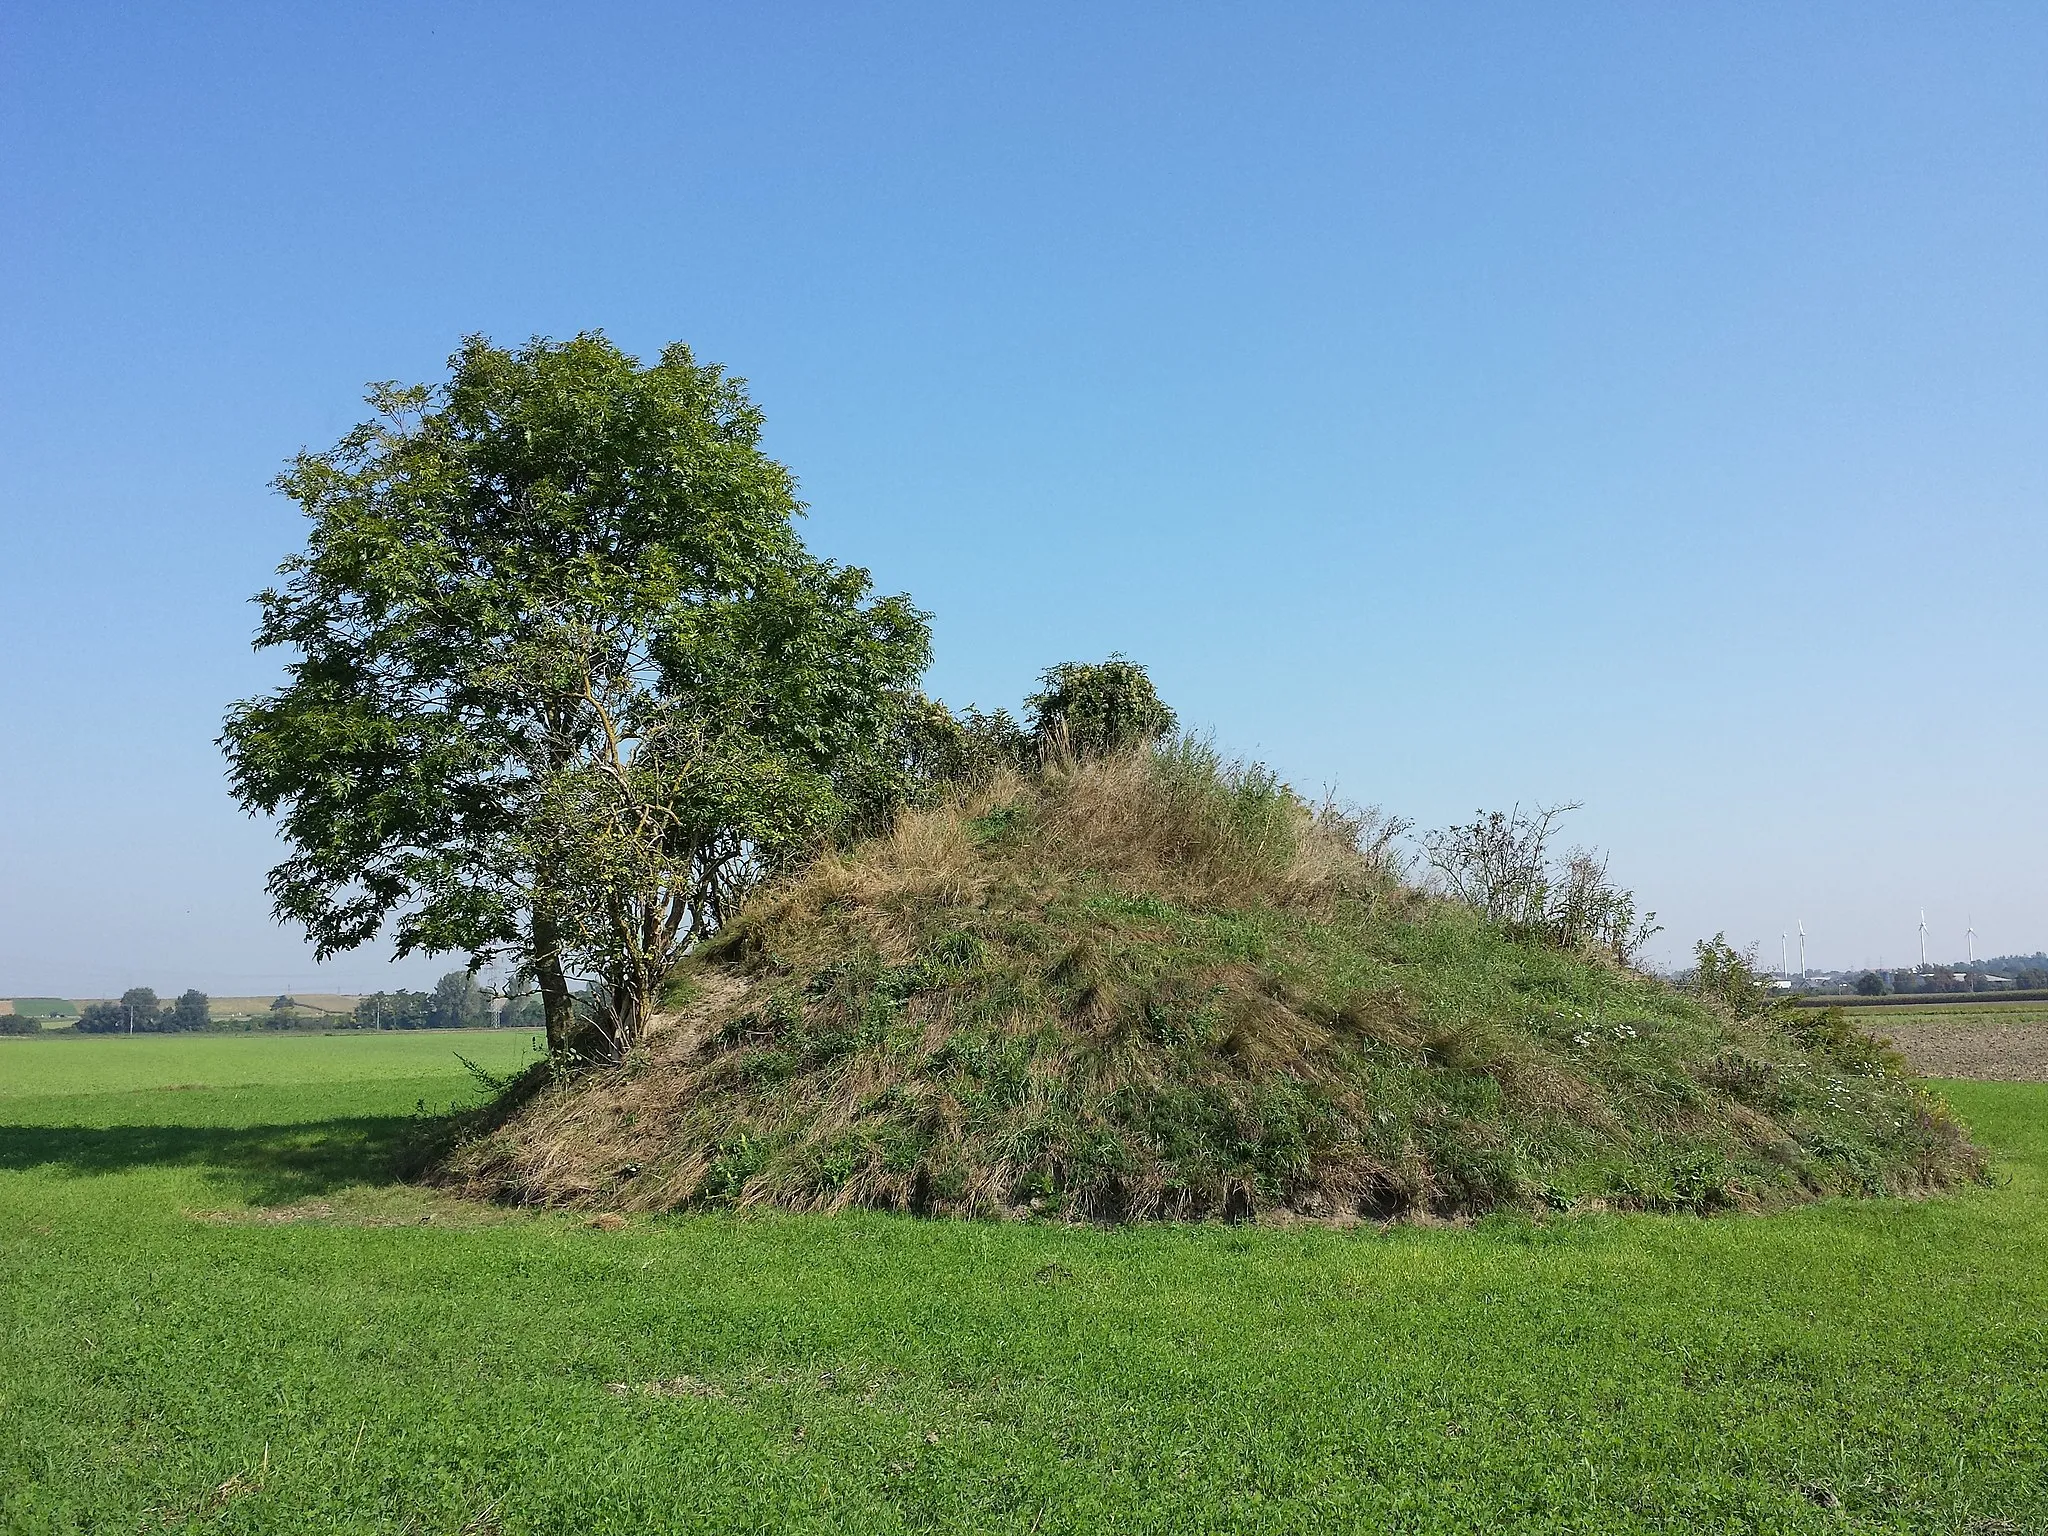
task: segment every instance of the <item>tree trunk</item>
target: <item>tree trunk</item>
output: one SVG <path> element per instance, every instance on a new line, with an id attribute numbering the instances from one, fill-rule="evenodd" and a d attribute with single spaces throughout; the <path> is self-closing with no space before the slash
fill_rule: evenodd
<path id="1" fill-rule="evenodd" d="M 645 1010 L 644 1001 L 637 989 L 629 988 L 615 992 L 612 1001 L 614 1047 L 622 1055 L 636 1044 L 642 1031 Z"/>
<path id="2" fill-rule="evenodd" d="M 532 946 L 531 957 L 536 982 L 542 996 L 548 1046 L 551 1056 L 569 1049 L 574 1026 L 573 1001 L 559 955 L 559 932 L 551 915 L 537 906 L 531 920 Z"/>

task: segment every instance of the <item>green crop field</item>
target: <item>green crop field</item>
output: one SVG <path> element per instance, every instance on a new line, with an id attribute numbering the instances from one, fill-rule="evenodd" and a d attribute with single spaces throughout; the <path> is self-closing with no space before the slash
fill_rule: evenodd
<path id="1" fill-rule="evenodd" d="M 67 1020 L 76 1016 L 77 1008 L 71 1001 L 57 998 L 22 998 L 6 999 L 6 1010 L 25 1017 L 41 1020 L 63 1019 Z"/>
<path id="2" fill-rule="evenodd" d="M 2014 1012 L 2037 1015 L 2048 1011 L 2048 997 L 2034 992 L 2017 996 L 2001 993 L 1896 995 L 1877 998 L 1818 996 L 1798 999 L 1798 1006 L 1812 1008 L 1841 1007 L 1862 1023 L 1899 1014 L 1933 1012 L 1963 1016 L 1995 1017 Z"/>
<path id="3" fill-rule="evenodd" d="M 2048 1085 L 1955 1084 L 1944 1091 L 2000 1158 L 1997 1187 L 1939 1200 L 1828 1203 L 1766 1218 L 1608 1217 L 1386 1230 L 950 1223 L 881 1216 L 640 1218 L 615 1231 L 564 1216 L 487 1211 L 391 1184 L 388 1170 L 418 1114 L 475 1093 L 457 1052 L 498 1073 L 527 1060 L 528 1035 L 0 1040 L 0 1531 L 128 1532 L 1203 1531 L 1938 1531 L 1988 1535 L 2048 1530 Z"/>
<path id="4" fill-rule="evenodd" d="M 1992 1001 L 1944 1002 L 1934 1001 L 1866 1010 L 1852 1014 L 1858 1027 L 1881 1032 L 1887 1028 L 1910 1024 L 1935 1022 L 1995 1026 L 2048 1023 L 2048 1000 L 1996 1000 Z"/>

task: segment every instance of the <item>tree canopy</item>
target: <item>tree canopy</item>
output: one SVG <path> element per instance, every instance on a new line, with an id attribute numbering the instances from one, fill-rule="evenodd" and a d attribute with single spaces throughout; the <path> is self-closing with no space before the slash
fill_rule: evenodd
<path id="1" fill-rule="evenodd" d="M 294 652 L 285 687 L 232 707 L 221 740 L 244 808 L 277 816 L 291 851 L 268 881 L 277 916 L 304 925 L 323 958 L 390 930 L 401 952 L 467 952 L 473 966 L 507 954 L 542 993 L 551 1045 L 568 1044 L 573 976 L 601 983 L 613 1045 L 629 1044 L 683 945 L 714 929 L 752 882 L 839 832 L 885 816 L 906 787 L 902 722 L 925 704 L 915 686 L 929 658 L 926 618 L 904 597 L 874 598 L 868 573 L 811 557 L 795 533 L 795 482 L 760 446 L 761 417 L 739 382 L 675 344 L 646 366 L 595 333 L 508 350 L 471 337 L 442 385 L 373 386 L 375 416 L 327 451 L 301 453 L 276 483 L 309 517 L 308 543 L 263 595 L 257 645 Z"/>
<path id="2" fill-rule="evenodd" d="M 210 1003 L 205 993 L 190 988 L 173 1002 L 164 1003 L 150 987 L 136 987 L 126 990 L 118 1001 L 104 1001 L 87 1005 L 75 1028 L 84 1033 L 134 1033 L 200 1030 L 210 1024 Z"/>
<path id="3" fill-rule="evenodd" d="M 403 989 L 388 993 L 380 992 L 357 999 L 351 1020 L 356 1027 L 392 1030 L 444 1029 L 489 1027 L 495 1020 L 493 994 L 478 983 L 474 975 L 465 969 L 444 973 L 430 993 Z"/>
<path id="4" fill-rule="evenodd" d="M 443 975 L 436 984 L 427 1011 L 427 1026 L 438 1028 L 480 1028 L 492 1023 L 492 998 L 468 971 L 452 971 Z"/>
<path id="5" fill-rule="evenodd" d="M 1081 758 L 1106 756 L 1163 737 L 1176 729 L 1176 713 L 1161 700 L 1144 666 L 1115 654 L 1102 663 L 1064 663 L 1042 673 L 1040 690 L 1025 701 L 1041 751 L 1065 752 Z"/>

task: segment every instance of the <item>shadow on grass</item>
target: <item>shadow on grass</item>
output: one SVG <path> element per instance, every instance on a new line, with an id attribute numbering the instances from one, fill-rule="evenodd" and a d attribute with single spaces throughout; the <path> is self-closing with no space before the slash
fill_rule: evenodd
<path id="1" fill-rule="evenodd" d="M 140 1125 L 97 1128 L 69 1126 L 0 1126 L 0 1171 L 52 1168 L 74 1176 L 118 1173 L 153 1167 L 194 1168 L 237 1198 L 255 1205 L 285 1204 L 328 1193 L 344 1186 L 395 1181 L 413 1163 L 428 1123 L 412 1116 L 384 1116 L 230 1128 L 171 1125 Z"/>

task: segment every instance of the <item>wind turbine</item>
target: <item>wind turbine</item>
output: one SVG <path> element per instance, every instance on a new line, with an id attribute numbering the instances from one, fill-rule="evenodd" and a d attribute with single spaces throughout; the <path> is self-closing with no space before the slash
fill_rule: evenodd
<path id="1" fill-rule="evenodd" d="M 1968 961 L 1971 965 L 1975 964 L 1973 919 L 1970 919 L 1972 925 L 1966 930 L 1968 957 Z"/>
<path id="2" fill-rule="evenodd" d="M 1787 934 L 1781 930 L 1781 976 L 1789 981 L 1790 976 L 1787 947 Z"/>
<path id="3" fill-rule="evenodd" d="M 1919 926 L 1920 968 L 1923 970 L 1927 968 L 1927 959 L 1926 944 L 1927 926 L 1925 922 L 1924 909 L 1921 908 Z"/>
<path id="4" fill-rule="evenodd" d="M 1797 924 L 1801 962 L 1800 976 L 1803 980 L 1807 976 L 1806 952 L 1806 937 L 1803 927 L 1803 920 L 1799 920 Z"/>

